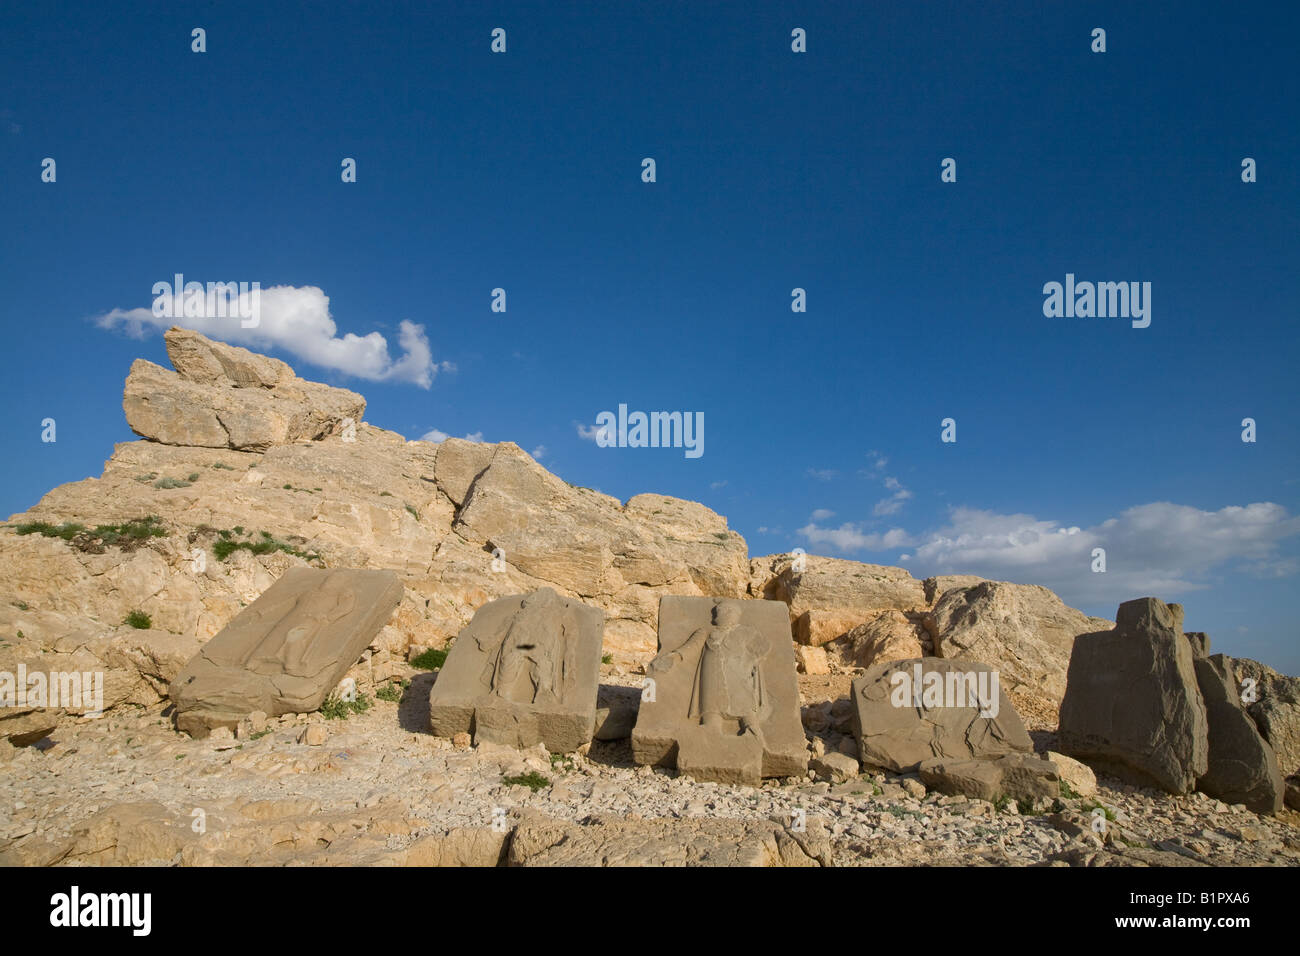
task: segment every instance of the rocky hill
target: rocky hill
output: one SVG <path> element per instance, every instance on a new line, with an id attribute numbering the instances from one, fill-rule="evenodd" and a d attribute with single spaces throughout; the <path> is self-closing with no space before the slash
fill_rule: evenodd
<path id="1" fill-rule="evenodd" d="M 1065 807 L 1045 831 L 964 807 L 964 799 L 931 792 L 914 776 L 878 774 L 860 778 L 845 698 L 851 678 L 891 661 L 933 657 L 980 662 L 998 670 L 1004 691 L 1043 750 L 1054 743 L 1075 638 L 1114 626 L 1068 607 L 1048 589 L 961 576 L 916 580 L 904 569 L 791 553 L 750 558 L 745 540 L 705 505 L 653 493 L 620 500 L 566 483 L 512 443 L 411 440 L 364 422 L 365 400 L 354 392 L 302 380 L 284 363 L 174 327 L 165 336 L 172 371 L 139 359 L 127 377 L 122 408 L 139 441 L 117 444 L 101 476 L 60 486 L 0 528 L 0 670 L 103 672 L 105 720 L 85 720 L 84 707 L 10 706 L 0 710 L 0 761 L 14 761 L 12 812 L 0 812 L 0 859 L 27 862 L 265 861 L 276 843 L 263 820 L 277 820 L 295 847 L 329 846 L 328 832 L 371 834 L 345 852 L 319 854 L 322 861 L 378 861 L 399 834 L 400 862 L 490 861 L 509 853 L 545 858 L 570 840 L 574 808 L 555 787 L 530 798 L 500 775 L 558 769 L 547 755 L 496 754 L 427 736 L 428 674 L 408 664 L 427 650 L 445 648 L 488 600 L 545 587 L 605 611 L 602 691 L 634 684 L 655 652 L 659 598 L 689 594 L 780 601 L 787 604 L 813 764 L 806 785 L 751 798 L 631 769 L 623 740 L 601 742 L 558 765 L 592 811 L 611 813 L 606 829 L 583 832 L 594 855 L 623 840 L 633 862 L 655 862 L 662 818 L 694 818 L 692 844 L 741 861 L 817 864 L 902 827 L 924 848 L 938 839 L 958 862 L 1042 862 L 1072 852 L 1124 854 L 1127 844 L 1089 839 Z M 327 750 L 322 714 L 292 715 L 206 742 L 178 738 L 166 716 L 168 685 L 199 648 L 292 566 L 393 570 L 405 589 L 399 606 L 351 674 L 370 693 L 390 681 L 407 681 L 405 698 L 353 719 Z M 1138 788 L 1117 784 L 1109 799 L 1159 823 L 1132 838 L 1161 860 L 1196 857 L 1195 842 L 1150 850 L 1216 813 L 1245 813 L 1192 793 L 1173 806 Z M 1255 718 L 1285 763 L 1300 761 L 1296 683 L 1252 662 L 1234 664 L 1271 691 Z M 235 848 L 193 841 L 183 833 L 191 804 L 207 808 L 244 836 Z M 1249 814 L 1236 823 L 1262 859 L 1300 849 L 1281 822 L 1259 823 Z M 450 803 L 476 796 L 523 813 L 510 845 L 482 831 L 482 810 Z M 321 775 L 315 795 L 292 805 L 284 776 Z M 857 857 L 883 863 L 931 858 L 873 845 Z M 802 806 L 819 815 L 814 837 L 789 829 L 789 814 Z M 116 798 L 61 801 L 71 774 L 87 792 Z M 149 835 L 143 848 L 112 849 L 138 828 Z M 1001 857 L 981 856 L 989 833 L 1001 833 Z M 627 808 L 645 805 L 659 814 L 642 826 Z M 428 799 L 397 800 L 414 785 L 431 792 Z M 176 774 L 181 759 L 207 782 Z M 47 755 L 6 745 L 49 744 Z"/>

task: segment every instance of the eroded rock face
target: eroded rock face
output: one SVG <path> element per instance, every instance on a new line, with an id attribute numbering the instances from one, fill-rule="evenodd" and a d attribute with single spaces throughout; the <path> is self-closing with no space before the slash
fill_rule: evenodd
<path id="1" fill-rule="evenodd" d="M 1069 664 L 1067 688 L 1060 712 L 1059 749 L 1095 768 L 1144 786 L 1157 786 L 1173 793 L 1188 793 L 1208 770 L 1208 727 L 1205 705 L 1195 673 L 1193 645 L 1182 634 L 1182 608 L 1148 597 L 1120 604 L 1114 629 L 1077 637 Z"/>
<path id="2" fill-rule="evenodd" d="M 322 570 L 300 567 L 291 569 L 200 650 L 170 686 L 178 729 L 202 737 L 217 727 L 235 728 L 240 720 L 257 711 L 270 716 L 315 711 L 389 619 L 401 599 L 402 586 L 396 575 L 388 571 Z"/>
<path id="3" fill-rule="evenodd" d="M 980 661 L 997 669 L 1008 691 L 1032 692 L 1058 705 L 1065 693 L 1065 676 L 1076 636 L 1108 628 L 1111 622 L 1088 616 L 1064 604 L 1055 594 L 1045 587 L 986 581 L 974 585 L 950 587 L 943 591 L 925 623 L 933 635 L 935 656 Z"/>
<path id="4" fill-rule="evenodd" d="M 354 392 L 298 379 L 286 363 L 239 348 L 210 340 L 196 332 L 175 327 L 164 333 L 173 372 L 144 360 L 136 360 L 127 379 L 123 403 L 128 425 L 140 436 L 165 444 L 263 451 L 275 445 L 306 439 L 318 439 L 341 430 L 345 421 L 360 422 L 366 401 Z"/>
<path id="5" fill-rule="evenodd" d="M 911 772 L 933 757 L 959 761 L 999 757 L 1007 753 L 1033 753 L 1032 741 L 1006 694 L 993 681 L 994 670 L 985 664 L 928 658 L 881 663 L 852 682 L 852 730 L 858 742 L 862 764 L 896 772 Z"/>
<path id="6" fill-rule="evenodd" d="M 435 735 L 451 738 L 460 733 L 472 733 L 475 743 L 488 742 L 526 748 L 542 743 L 551 753 L 568 753 L 591 741 L 595 724 L 603 619 L 602 611 L 561 597 L 553 590 L 545 587 L 532 593 L 495 600 L 483 606 L 454 644 L 430 694 L 430 723 Z"/>
<path id="7" fill-rule="evenodd" d="M 1276 813 L 1283 807 L 1285 786 L 1274 752 L 1260 734 L 1241 702 L 1229 659 L 1220 654 L 1209 657 L 1196 657 L 1194 664 L 1198 685 L 1205 702 L 1208 727 L 1208 771 L 1197 781 L 1197 789 L 1229 804 L 1243 804 L 1257 813 Z"/>
<path id="8" fill-rule="evenodd" d="M 750 562 L 750 593 L 757 597 L 782 601 L 788 605 L 795 641 L 817 647 L 846 634 L 855 627 L 873 620 L 886 610 L 919 611 L 927 607 L 923 585 L 903 569 L 810 555 L 795 556 L 786 554 L 756 559 Z"/>
<path id="9" fill-rule="evenodd" d="M 991 802 L 1006 798 L 1029 802 L 1039 799 L 1057 797 L 1060 793 L 1060 779 L 1056 765 L 1032 754 L 1013 753 L 984 759 L 962 759 L 935 758 L 922 762 L 918 768 L 920 779 L 931 789 L 950 795 L 962 795 Z"/>
<path id="10" fill-rule="evenodd" d="M 794 658 L 784 607 L 774 602 L 665 596 L 660 607 L 659 652 L 647 670 L 654 694 L 643 696 L 632 738 L 633 760 L 642 765 L 675 765 L 679 772 L 701 780 L 754 785 L 763 777 L 793 776 L 807 771 L 807 748 L 800 717 Z"/>
<path id="11" fill-rule="evenodd" d="M 1239 700 L 1243 694 L 1253 699 L 1247 705 L 1247 711 L 1261 734 L 1275 752 L 1283 776 L 1300 775 L 1300 678 L 1283 675 L 1269 667 L 1256 661 L 1240 658 L 1228 659 L 1235 674 Z"/>

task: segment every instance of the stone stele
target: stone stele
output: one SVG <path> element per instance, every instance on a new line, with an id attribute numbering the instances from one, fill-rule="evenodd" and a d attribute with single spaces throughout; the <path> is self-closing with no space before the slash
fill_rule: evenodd
<path id="1" fill-rule="evenodd" d="M 571 752 L 591 741 L 595 723 L 605 612 L 561 596 L 548 587 L 523 595 L 506 596 L 483 605 L 455 641 L 430 693 L 430 721 L 433 734 L 447 738 L 468 731 L 476 741 L 526 748 L 542 743 L 552 753 Z"/>
<path id="2" fill-rule="evenodd" d="M 194 736 L 206 736 L 213 728 L 236 726 L 240 719 L 257 710 L 270 716 L 316 711 L 392 615 L 403 595 L 403 586 L 392 571 L 296 567 L 291 568 L 217 634 L 186 664 L 169 687 L 179 729 Z"/>
<path id="3" fill-rule="evenodd" d="M 800 717 L 795 661 L 786 604 L 776 601 L 664 596 L 659 607 L 658 653 L 647 669 L 648 678 L 632 737 L 633 759 L 640 765 L 671 765 L 700 781 L 754 785 L 764 777 L 802 776 L 807 770 L 807 747 Z"/>

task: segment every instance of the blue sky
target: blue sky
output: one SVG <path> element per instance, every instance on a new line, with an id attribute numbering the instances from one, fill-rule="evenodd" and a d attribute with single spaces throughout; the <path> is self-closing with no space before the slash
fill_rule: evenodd
<path id="1" fill-rule="evenodd" d="M 1300 642 L 1293 605 L 1300 560 L 1296 323 L 1300 244 L 1297 6 L 1285 3 L 1024 4 L 487 4 L 284 5 L 278 4 L 8 5 L 0 17 L 0 273 L 8 407 L 0 512 L 21 512 L 53 485 L 99 473 L 115 442 L 133 439 L 121 411 L 122 382 L 134 357 L 165 363 L 161 334 L 121 319 L 150 308 L 153 284 L 173 277 L 288 287 L 254 341 L 307 376 L 363 392 L 370 422 L 416 438 L 431 431 L 517 442 L 563 478 L 624 498 L 648 490 L 702 501 L 725 515 L 758 555 L 795 548 L 908 568 L 918 575 L 953 571 L 1048 585 L 1077 607 L 1111 617 L 1118 601 L 1148 593 L 1185 603 L 1187 628 L 1210 631 L 1215 648 L 1300 673 Z M 616 406 L 704 413 L 704 455 L 689 460 L 680 449 L 600 448 L 579 430 Z M 1043 286 L 1070 273 L 1081 280 L 1151 282 L 1151 326 L 1140 330 L 1123 318 L 1045 318 Z M 58 443 L 39 441 L 44 417 L 57 419 Z M 191 28 L 206 29 L 207 53 L 191 53 Z M 1242 418 L 1257 420 L 1258 442 L 1241 442 Z M 506 29 L 506 53 L 489 51 L 493 27 Z M 1258 182 L 1241 182 L 1242 158 L 1256 159 Z M 491 289 L 506 289 L 507 313 L 491 312 Z M 790 51 L 794 27 L 806 29 L 808 53 Z M 957 160 L 957 182 L 939 181 L 944 157 Z M 944 417 L 957 420 L 957 442 L 939 441 Z M 1106 53 L 1090 52 L 1092 28 L 1106 29 Z M 357 160 L 357 182 L 341 182 L 342 158 Z M 1090 571 L 1095 546 L 1106 548 L 1107 573 Z M 57 182 L 41 182 L 42 158 L 56 159 Z M 793 288 L 806 289 L 807 313 L 791 312 Z M 641 182 L 642 158 L 655 158 L 657 182 Z"/>

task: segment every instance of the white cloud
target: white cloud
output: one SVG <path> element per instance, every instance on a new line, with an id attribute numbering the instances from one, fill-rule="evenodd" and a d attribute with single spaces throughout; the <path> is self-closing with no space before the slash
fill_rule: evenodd
<path id="1" fill-rule="evenodd" d="M 547 453 L 547 448 L 543 445 L 539 445 L 531 451 L 531 457 L 537 460 L 541 460 Z"/>
<path id="2" fill-rule="evenodd" d="M 581 423 L 575 423 L 578 436 L 583 439 L 595 442 L 600 432 L 604 431 L 607 426 L 585 425 Z"/>
<path id="3" fill-rule="evenodd" d="M 817 509 L 812 512 L 810 517 L 813 522 L 823 521 L 834 516 L 835 512 L 828 509 Z"/>
<path id="4" fill-rule="evenodd" d="M 970 508 L 952 508 L 947 526 L 924 537 L 912 556 L 923 573 L 974 573 L 987 577 L 1042 584 L 1057 592 L 1068 604 L 1109 604 L 1148 594 L 1168 599 L 1210 586 L 1212 575 L 1234 568 L 1259 576 L 1284 576 L 1297 571 L 1296 559 L 1278 555 L 1279 543 L 1300 533 L 1300 520 L 1275 503 L 1256 503 L 1210 511 L 1162 501 L 1130 508 L 1088 529 L 1022 514 L 1002 514 Z M 1092 550 L 1105 548 L 1106 572 L 1092 572 Z"/>
<path id="5" fill-rule="evenodd" d="M 839 552 L 870 551 L 892 550 L 915 543 L 909 534 L 901 529 L 895 528 L 883 533 L 865 532 L 859 524 L 849 523 L 842 524 L 839 528 L 822 528 L 813 521 L 799 529 L 798 533 L 805 537 L 812 547 L 827 546 Z"/>
<path id="6" fill-rule="evenodd" d="M 424 441 L 439 443 L 446 440 L 450 437 L 446 432 L 435 428 L 422 435 L 419 440 Z M 482 442 L 483 436 L 483 431 L 463 435 L 464 440 L 475 442 Z"/>
<path id="7" fill-rule="evenodd" d="M 823 481 L 829 481 L 835 478 L 839 475 L 839 471 L 832 469 L 819 469 L 809 468 L 806 473 L 811 477 Z"/>
<path id="8" fill-rule="evenodd" d="M 277 348 L 315 366 L 372 381 L 411 383 L 427 389 L 438 371 L 451 371 L 456 367 L 450 363 L 435 364 L 424 327 L 406 320 L 400 321 L 397 341 L 402 354 L 395 358 L 390 356 L 388 339 L 376 331 L 360 336 L 350 332 L 341 336 L 329 310 L 329 299 L 319 287 L 276 286 L 260 290 L 260 313 L 257 327 L 243 329 L 240 318 L 216 317 L 157 317 L 150 308 L 114 309 L 95 319 L 102 328 L 118 328 L 140 339 L 150 330 L 164 330 L 175 324 L 195 330 L 213 338 L 260 351 Z"/>
<path id="9" fill-rule="evenodd" d="M 728 484 L 728 480 L 721 480 L 710 483 L 711 490 L 719 490 L 724 487 Z"/>

